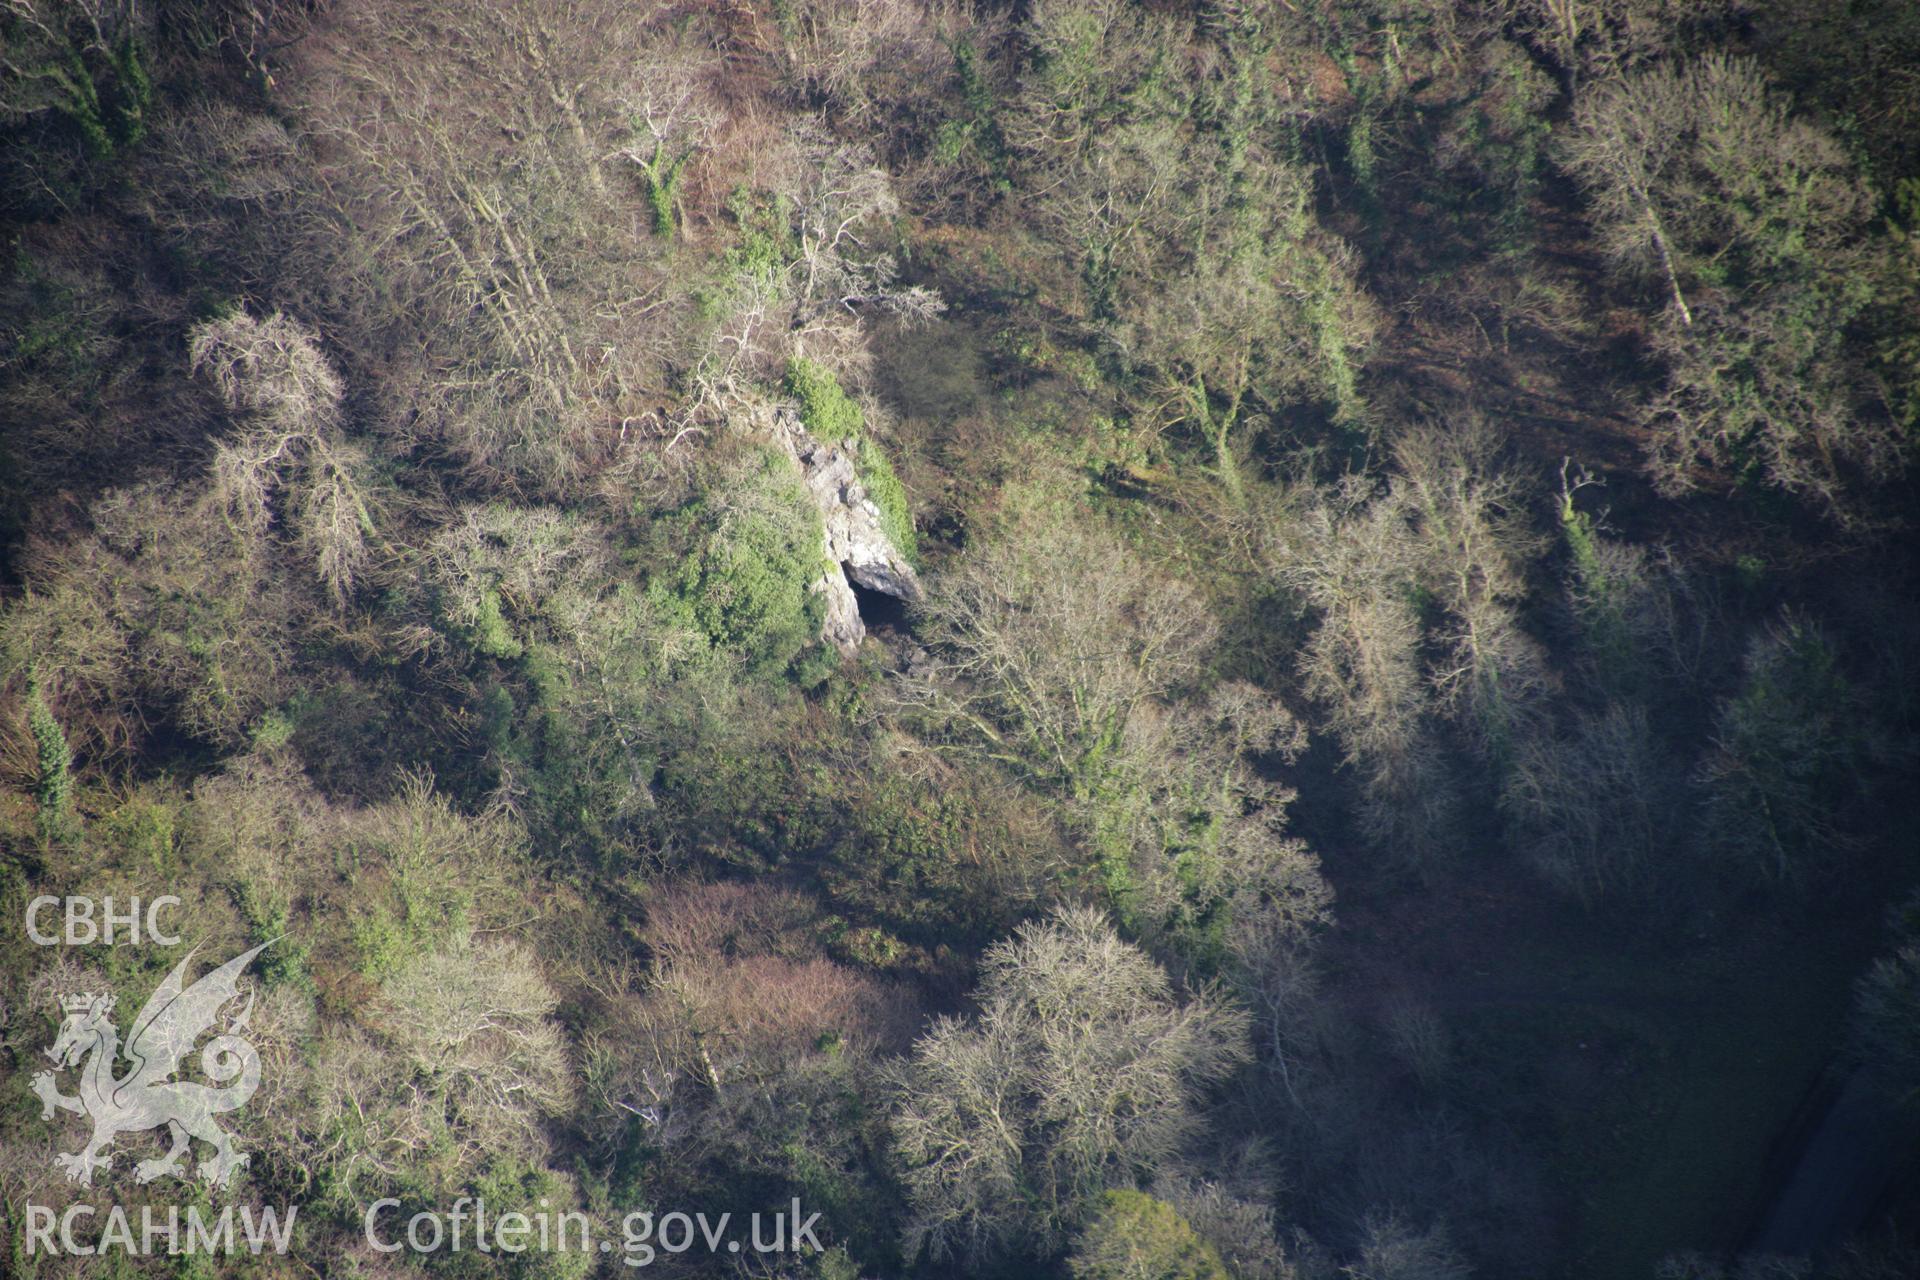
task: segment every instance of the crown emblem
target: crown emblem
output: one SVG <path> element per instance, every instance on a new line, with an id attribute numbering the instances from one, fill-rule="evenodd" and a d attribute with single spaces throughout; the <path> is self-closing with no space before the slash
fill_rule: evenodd
<path id="1" fill-rule="evenodd" d="M 69 1014 L 85 1014 L 93 1008 L 96 1001 L 100 1002 L 100 1010 L 102 1014 L 110 1013 L 114 1007 L 115 997 L 111 995 L 97 996 L 90 992 L 84 992 L 62 996 L 61 1003 L 63 1010 Z"/>

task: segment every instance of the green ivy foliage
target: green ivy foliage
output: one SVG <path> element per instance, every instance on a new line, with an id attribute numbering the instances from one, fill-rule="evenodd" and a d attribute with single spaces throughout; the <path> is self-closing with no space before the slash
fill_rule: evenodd
<path id="1" fill-rule="evenodd" d="M 72 828 L 72 783 L 70 774 L 72 757 L 65 733 L 49 708 L 36 680 L 28 688 L 29 727 L 35 746 L 37 772 L 34 791 L 39 831 L 43 839 L 53 841 L 68 838 Z"/>
<path id="2" fill-rule="evenodd" d="M 1123 1189 L 1106 1192 L 1099 1215 L 1089 1224 L 1068 1265 L 1075 1280 L 1131 1280 L 1149 1275 L 1157 1280 L 1232 1280 L 1217 1250 L 1202 1239 L 1172 1205 L 1143 1192 Z"/>
<path id="3" fill-rule="evenodd" d="M 824 598 L 810 588 L 823 572 L 824 531 L 816 508 L 786 458 L 761 449 L 670 519 L 687 531 L 690 545 L 683 560 L 656 585 L 663 602 L 682 611 L 716 648 L 737 655 L 751 673 L 778 674 L 818 637 L 824 617 Z"/>
<path id="4" fill-rule="evenodd" d="M 828 445 L 848 443 L 863 429 L 864 419 L 859 406 L 847 395 L 831 372 L 815 362 L 804 358 L 795 358 L 789 362 L 785 379 L 786 390 L 799 402 L 801 419 L 816 438 Z"/>
<path id="5" fill-rule="evenodd" d="M 865 430 L 864 416 L 858 404 L 847 395 L 831 372 L 810 359 L 796 358 L 789 362 L 784 383 L 786 390 L 799 402 L 801 419 L 813 435 L 824 444 L 852 447 L 859 478 L 881 513 L 881 526 L 893 546 L 911 562 L 917 561 L 917 539 L 907 494 L 886 454 Z"/>

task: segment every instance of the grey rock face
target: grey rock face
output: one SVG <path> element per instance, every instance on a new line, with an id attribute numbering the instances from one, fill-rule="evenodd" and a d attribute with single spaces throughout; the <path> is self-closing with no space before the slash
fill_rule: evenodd
<path id="1" fill-rule="evenodd" d="M 860 586 L 910 602 L 921 600 L 923 592 L 915 571 L 885 533 L 879 509 L 859 481 L 853 456 L 845 446 L 820 443 L 792 411 L 781 409 L 775 417 L 775 434 L 799 468 L 821 514 L 825 528 L 825 557 L 834 566 L 810 587 L 826 595 L 828 608 L 822 637 L 846 654 L 855 651 L 866 632 L 849 578 Z"/>

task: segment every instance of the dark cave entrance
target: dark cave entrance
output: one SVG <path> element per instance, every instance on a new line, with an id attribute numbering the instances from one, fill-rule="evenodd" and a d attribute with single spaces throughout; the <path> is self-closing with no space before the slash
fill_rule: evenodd
<path id="1" fill-rule="evenodd" d="M 855 579 L 844 563 L 842 568 L 853 591 L 859 616 L 869 631 L 887 631 L 903 633 L 908 629 L 906 602 L 896 596 L 864 586 Z"/>

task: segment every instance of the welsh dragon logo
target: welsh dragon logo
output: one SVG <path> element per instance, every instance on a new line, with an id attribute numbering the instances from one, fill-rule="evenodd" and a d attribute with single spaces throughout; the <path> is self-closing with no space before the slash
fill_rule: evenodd
<path id="1" fill-rule="evenodd" d="M 180 1165 L 194 1137 L 213 1146 L 213 1155 L 199 1163 L 197 1173 L 215 1187 L 224 1187 L 250 1157 L 234 1149 L 232 1137 L 213 1118 L 240 1108 L 253 1095 L 259 1083 L 260 1061 L 256 1048 L 242 1036 L 252 1010 L 253 994 L 198 1057 L 201 1069 L 214 1085 L 170 1080 L 180 1069 L 182 1060 L 225 1007 L 237 999 L 239 976 L 267 943 L 236 957 L 183 990 L 183 975 L 197 947 L 172 970 L 135 1018 L 123 1050 L 111 1016 L 116 1002 L 112 994 L 76 994 L 61 998 L 64 1019 L 55 1043 L 46 1053 L 62 1071 L 80 1066 L 78 1097 L 60 1094 L 52 1071 L 37 1072 L 30 1085 L 43 1102 L 43 1119 L 63 1110 L 91 1118 L 94 1126 L 90 1141 L 80 1153 L 55 1156 L 70 1181 L 91 1186 L 94 1171 L 111 1165 L 111 1155 L 102 1154 L 120 1134 L 167 1126 L 172 1144 L 166 1155 L 136 1164 L 135 1177 L 143 1184 L 165 1175 L 183 1176 Z M 130 1065 L 117 1075 L 121 1053 Z"/>

